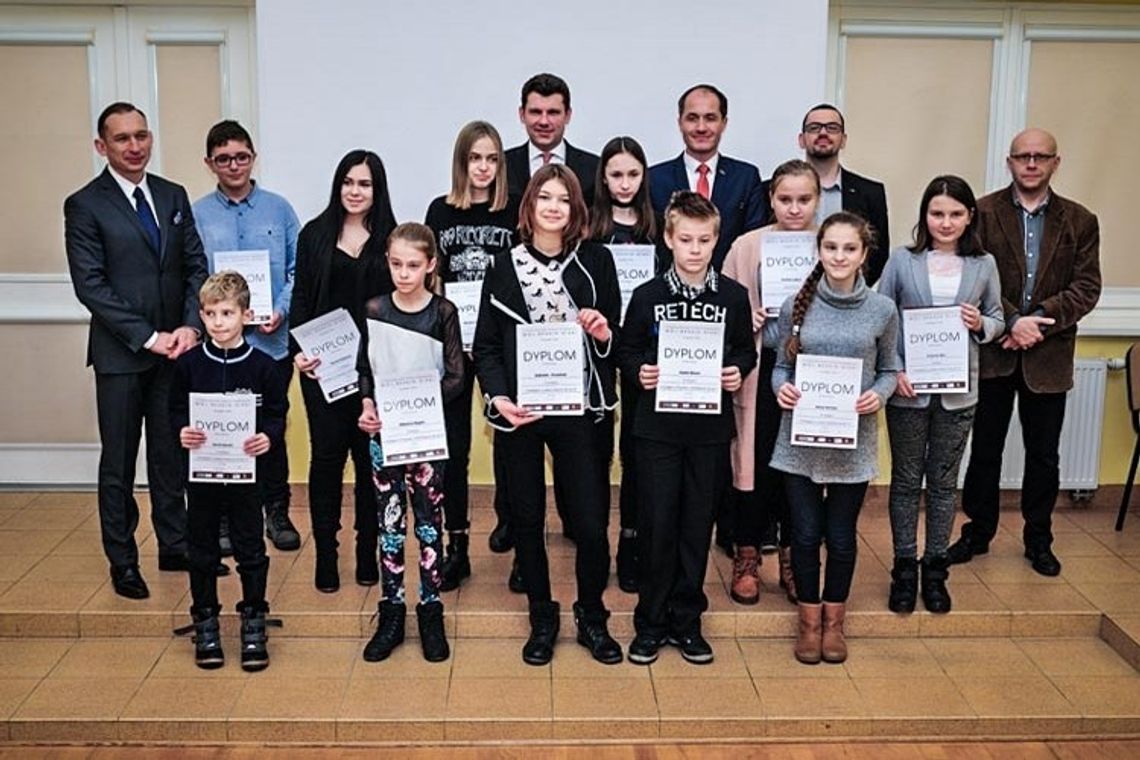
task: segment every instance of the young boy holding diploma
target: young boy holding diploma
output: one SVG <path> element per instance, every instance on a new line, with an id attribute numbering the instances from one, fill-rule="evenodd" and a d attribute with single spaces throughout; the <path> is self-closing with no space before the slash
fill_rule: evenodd
<path id="1" fill-rule="evenodd" d="M 715 508 L 729 482 L 729 445 L 735 433 L 731 396 L 756 363 L 748 294 L 740 284 L 720 276 L 710 265 L 719 230 L 719 213 L 708 200 L 693 192 L 676 192 L 665 214 L 665 241 L 673 254 L 673 267 L 634 290 L 628 308 L 617 358 L 622 373 L 648 391 L 640 396 L 635 419 L 636 463 L 640 495 L 638 527 L 642 561 L 638 603 L 634 617 L 636 636 L 628 650 L 629 661 L 642 665 L 656 661 L 659 648 L 667 642 L 678 647 L 686 661 L 701 664 L 713 661 L 713 651 L 701 634 L 700 615 L 708 607 L 703 588 Z M 720 412 L 655 411 L 660 373 L 658 351 L 660 325 L 662 321 L 723 323 L 720 382 Z"/>
<path id="2" fill-rule="evenodd" d="M 218 617 L 220 611 L 215 571 L 220 558 L 218 527 L 223 514 L 228 518 L 244 596 L 237 608 L 241 615 L 242 668 L 251 672 L 269 666 L 265 628 L 268 610 L 266 599 L 268 560 L 263 535 L 264 526 L 257 481 L 229 482 L 221 479 L 216 483 L 187 483 L 192 625 L 179 629 L 175 633 L 194 633 L 196 665 L 207 670 L 224 665 Z M 171 396 L 171 417 L 182 446 L 190 451 L 208 444 L 208 433 L 190 425 L 190 394 L 254 394 L 257 398 L 256 431 L 242 442 L 244 455 L 257 457 L 282 444 L 285 425 L 287 387 L 272 358 L 244 342 L 243 329 L 252 318 L 248 284 L 237 272 L 225 271 L 209 276 L 199 292 L 200 314 L 209 338 L 177 360 Z"/>

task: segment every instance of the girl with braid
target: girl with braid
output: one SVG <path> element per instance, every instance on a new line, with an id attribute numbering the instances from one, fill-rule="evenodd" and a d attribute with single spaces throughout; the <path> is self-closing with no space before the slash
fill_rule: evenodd
<path id="1" fill-rule="evenodd" d="M 771 382 L 779 404 L 784 411 L 771 466 L 783 472 L 792 540 L 791 558 L 798 600 L 799 626 L 794 654 L 801 663 L 843 662 L 848 654 L 843 629 L 846 605 L 856 560 L 856 523 L 869 480 L 877 474 L 877 413 L 896 389 L 896 376 L 902 365 L 897 353 L 898 313 L 893 301 L 870 290 L 861 272 L 874 238 L 869 224 L 860 216 L 841 211 L 826 218 L 817 233 L 818 262 L 798 293 L 783 304 L 779 318 L 778 355 Z M 799 354 L 857 358 L 862 360 L 861 393 L 854 408 L 860 417 L 855 450 L 793 446 L 791 440 L 792 413 L 801 395 L 795 384 L 796 359 Z M 822 595 L 820 591 L 820 545 L 825 540 L 828 547 Z"/>

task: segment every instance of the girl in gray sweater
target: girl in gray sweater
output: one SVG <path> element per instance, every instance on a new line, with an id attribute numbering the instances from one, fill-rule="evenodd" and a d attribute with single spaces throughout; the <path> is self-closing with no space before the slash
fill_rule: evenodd
<path id="1" fill-rule="evenodd" d="M 794 656 L 803 663 L 843 662 L 847 652 L 842 626 L 856 558 L 856 521 L 870 479 L 877 474 L 877 413 L 894 391 L 901 364 L 897 352 L 898 315 L 894 302 L 868 289 L 861 271 L 874 238 L 871 228 L 862 217 L 841 211 L 828 217 L 820 227 L 817 238 L 819 261 L 797 294 L 784 303 L 779 318 L 778 356 L 771 384 L 784 411 L 771 466 L 786 473 L 785 484 L 792 537 L 792 563 L 798 597 L 799 629 Z M 861 393 L 854 408 L 860 417 L 855 450 L 794 446 L 791 441 L 792 412 L 801 395 L 795 384 L 796 357 L 800 354 L 857 358 L 862 360 Z M 823 590 L 820 594 L 820 543 L 826 539 L 827 556 Z"/>

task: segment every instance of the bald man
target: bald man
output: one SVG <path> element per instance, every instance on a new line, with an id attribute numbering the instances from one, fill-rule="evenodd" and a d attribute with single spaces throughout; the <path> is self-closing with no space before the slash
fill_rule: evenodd
<path id="1" fill-rule="evenodd" d="M 1050 182 L 1061 161 L 1055 138 L 1043 129 L 1027 129 L 1013 138 L 1007 162 L 1013 183 L 978 200 L 979 229 L 985 249 L 995 257 L 999 270 L 1007 332 L 1003 339 L 981 347 L 979 389 L 972 446 L 963 492 L 963 509 L 970 521 L 963 526 L 961 538 L 949 548 L 950 563 L 962 563 L 987 552 L 998 527 L 1000 474 L 1004 444 L 1016 396 L 1025 453 L 1025 465 L 1021 495 L 1025 555 L 1036 572 L 1050 577 L 1060 574 L 1061 564 L 1052 551 L 1051 517 L 1059 488 L 1059 446 L 1067 394 L 1073 384 L 1073 361 L 1078 321 L 1093 309 L 1101 292 L 1098 220 L 1086 207 L 1052 192 Z"/>

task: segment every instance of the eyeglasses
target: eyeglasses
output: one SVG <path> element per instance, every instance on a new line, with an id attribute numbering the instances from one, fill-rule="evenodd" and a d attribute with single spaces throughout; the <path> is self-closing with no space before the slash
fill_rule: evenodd
<path id="1" fill-rule="evenodd" d="M 1008 158 L 1022 165 L 1037 164 L 1042 164 L 1050 161 L 1056 158 L 1057 153 L 1021 153 L 1017 154 L 1011 154 Z"/>
<path id="2" fill-rule="evenodd" d="M 804 132 L 808 134 L 817 134 L 821 132 L 825 132 L 831 135 L 837 135 L 843 133 L 843 125 L 837 122 L 820 123 L 818 122 L 810 122 L 804 126 Z"/>
<path id="3" fill-rule="evenodd" d="M 218 168 L 224 168 L 232 164 L 241 167 L 247 166 L 252 162 L 254 155 L 247 152 L 244 152 L 231 155 L 227 154 L 221 154 L 214 156 L 210 159 L 212 164 Z"/>

